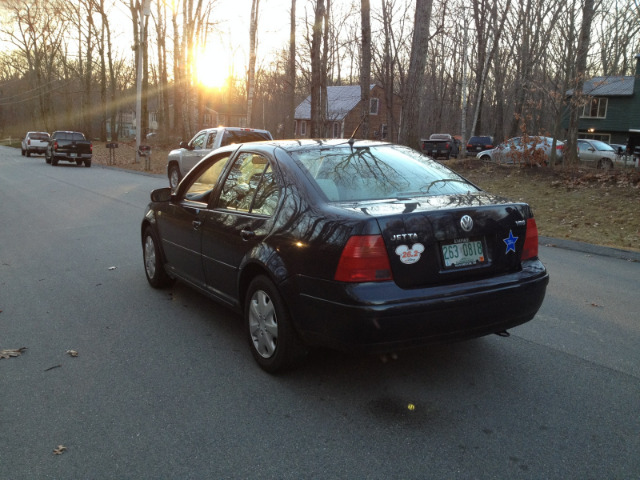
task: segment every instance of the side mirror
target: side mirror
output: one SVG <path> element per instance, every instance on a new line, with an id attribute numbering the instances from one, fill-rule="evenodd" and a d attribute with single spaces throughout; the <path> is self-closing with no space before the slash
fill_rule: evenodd
<path id="1" fill-rule="evenodd" d="M 150 197 L 152 202 L 167 202 L 171 200 L 172 196 L 171 187 L 163 187 L 165 188 L 156 189 L 151 192 Z"/>
<path id="2" fill-rule="evenodd" d="M 182 141 L 181 141 L 179 145 L 181 149 L 182 148 L 189 149 L 189 145 L 188 142 Z"/>

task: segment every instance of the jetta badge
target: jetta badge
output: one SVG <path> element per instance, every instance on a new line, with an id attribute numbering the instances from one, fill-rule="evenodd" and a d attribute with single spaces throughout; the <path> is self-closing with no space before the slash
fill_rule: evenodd
<path id="1" fill-rule="evenodd" d="M 463 230 L 467 232 L 471 231 L 473 227 L 473 222 L 472 218 L 468 215 L 463 215 L 460 221 L 460 224 Z"/>

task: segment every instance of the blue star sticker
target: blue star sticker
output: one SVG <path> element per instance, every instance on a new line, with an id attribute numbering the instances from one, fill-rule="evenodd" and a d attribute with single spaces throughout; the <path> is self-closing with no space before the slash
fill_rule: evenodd
<path id="1" fill-rule="evenodd" d="M 506 250 L 505 254 L 509 253 L 511 251 L 516 252 L 515 246 L 517 241 L 519 237 L 514 237 L 511 230 L 510 229 L 509 236 L 510 237 L 503 239 L 503 240 L 507 247 Z"/>

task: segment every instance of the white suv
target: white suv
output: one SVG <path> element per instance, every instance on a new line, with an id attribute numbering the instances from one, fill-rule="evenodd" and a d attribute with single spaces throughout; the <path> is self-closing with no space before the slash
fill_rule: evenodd
<path id="1" fill-rule="evenodd" d="M 45 154 L 49 142 L 50 136 L 47 132 L 28 132 L 27 133 L 21 144 L 21 152 L 22 156 L 30 157 L 31 153 Z"/>
<path id="2" fill-rule="evenodd" d="M 180 148 L 171 151 L 168 156 L 167 173 L 172 190 L 176 189 L 181 179 L 205 156 L 212 151 L 223 146 L 233 144 L 240 144 L 259 141 L 273 140 L 272 136 L 269 131 L 256 129 L 235 127 L 218 127 L 201 130 L 188 142 L 181 142 Z"/>

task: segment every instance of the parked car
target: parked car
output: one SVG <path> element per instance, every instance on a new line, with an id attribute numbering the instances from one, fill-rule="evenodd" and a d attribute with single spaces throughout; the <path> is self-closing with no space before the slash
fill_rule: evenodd
<path id="1" fill-rule="evenodd" d="M 429 155 L 433 158 L 441 158 L 448 159 L 451 157 L 457 158 L 459 151 L 460 142 L 451 135 L 449 134 L 431 134 L 428 140 L 422 139 L 421 142 L 421 148 L 423 152 Z"/>
<path id="2" fill-rule="evenodd" d="M 580 163 L 585 164 L 600 169 L 607 170 L 613 168 L 618 156 L 617 152 L 613 147 L 606 143 L 598 140 L 584 139 L 578 139 L 577 142 L 578 153 L 580 158 Z"/>
<path id="3" fill-rule="evenodd" d="M 205 155 L 218 148 L 226 145 L 260 141 L 271 140 L 272 137 L 269 131 L 249 128 L 229 127 L 219 127 L 201 130 L 188 142 L 181 142 L 180 148 L 173 150 L 169 153 L 167 167 L 167 172 L 171 188 L 176 189 L 180 181 Z"/>
<path id="4" fill-rule="evenodd" d="M 50 135 L 46 132 L 27 132 L 27 133 L 21 143 L 21 155 L 29 157 L 33 154 L 45 154 Z"/>
<path id="5" fill-rule="evenodd" d="M 79 166 L 83 164 L 86 168 L 91 167 L 93 147 L 91 141 L 86 139 L 83 133 L 71 131 L 55 131 L 50 137 L 45 154 L 45 162 L 53 166 L 57 166 L 59 161 L 75 162 Z"/>
<path id="6" fill-rule="evenodd" d="M 494 141 L 492 136 L 472 136 L 467 143 L 466 150 L 468 155 L 472 155 L 482 151 L 494 148 Z"/>
<path id="7" fill-rule="evenodd" d="M 476 157 L 481 160 L 508 164 L 521 163 L 525 163 L 533 165 L 543 165 L 548 163 L 553 143 L 553 139 L 548 137 L 536 136 L 530 136 L 528 137 L 514 137 L 500 144 L 495 148 L 479 152 Z M 564 147 L 564 142 L 558 140 L 556 143 L 556 155 L 558 160 L 561 160 Z"/>
<path id="8" fill-rule="evenodd" d="M 264 370 L 274 372 L 294 365 L 309 345 L 316 345 L 352 351 L 385 352 L 407 347 L 476 337 L 502 331 L 533 319 L 543 300 L 549 276 L 538 258 L 538 232 L 530 206 L 491 195 L 434 160 L 407 147 L 382 142 L 334 140 L 294 140 L 252 143 L 221 148 L 208 155 L 186 175 L 174 193 L 170 187 L 154 190 L 140 227 L 145 273 L 149 284 L 157 289 L 178 279 L 243 315 L 246 335 L 253 357 Z"/>

